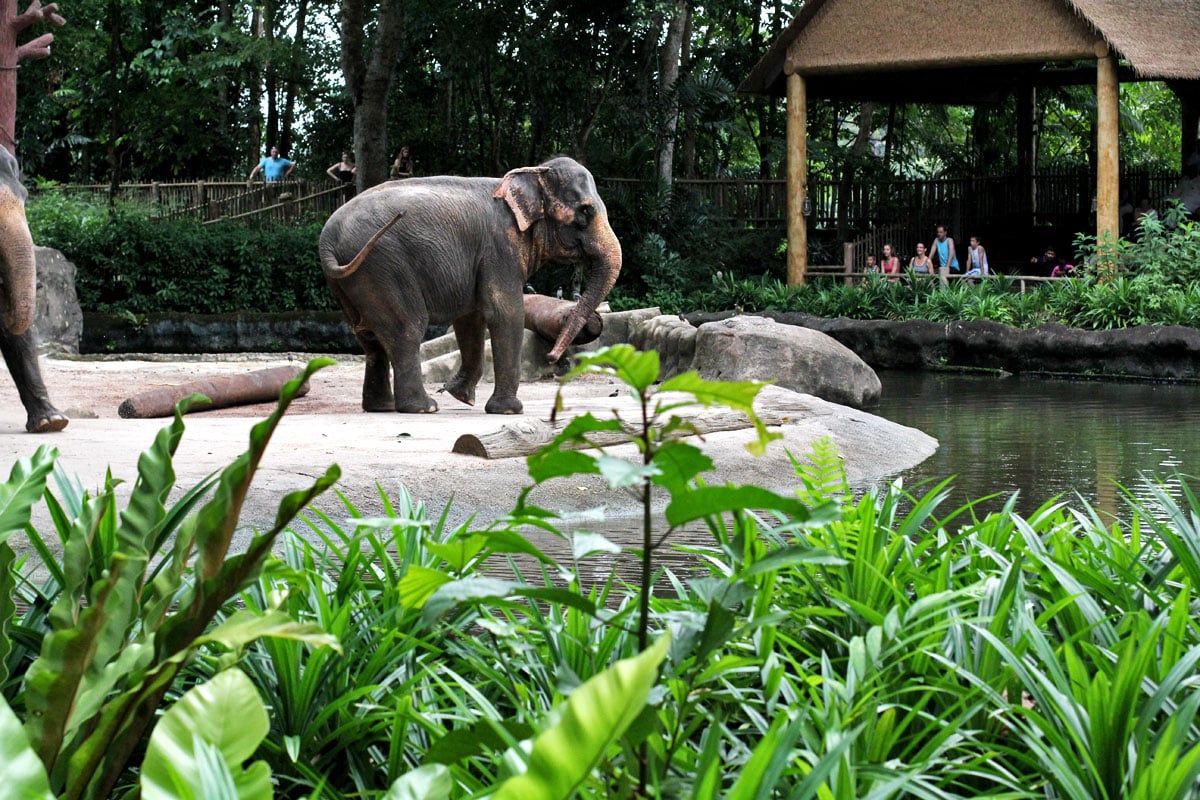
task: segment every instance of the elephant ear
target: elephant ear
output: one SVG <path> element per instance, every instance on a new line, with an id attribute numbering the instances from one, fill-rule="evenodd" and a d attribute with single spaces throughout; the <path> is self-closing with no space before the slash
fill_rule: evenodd
<path id="1" fill-rule="evenodd" d="M 505 175 L 493 196 L 504 199 L 514 215 L 520 231 L 524 232 L 537 220 L 544 217 L 544 200 L 540 177 L 546 170 L 540 167 L 527 167 L 511 170 Z"/>

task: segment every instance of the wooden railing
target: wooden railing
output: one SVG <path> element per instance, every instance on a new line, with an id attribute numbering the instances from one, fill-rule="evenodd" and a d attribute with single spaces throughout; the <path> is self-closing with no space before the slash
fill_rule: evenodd
<path id="1" fill-rule="evenodd" d="M 809 181 L 810 227 L 817 230 L 836 229 L 840 209 L 851 231 L 869 231 L 883 224 L 900 223 L 921 234 L 931 234 L 935 224 L 946 224 L 963 238 L 968 234 L 1007 223 L 1018 216 L 1019 180 L 1008 177 L 979 177 L 958 179 L 873 181 L 853 183 L 846 194 L 839 182 L 815 179 Z M 252 211 L 271 219 L 263 210 L 282 204 L 280 200 L 306 198 L 306 212 L 327 215 L 344 200 L 327 179 L 301 180 L 247 186 L 243 181 L 192 181 L 121 184 L 119 199 L 145 202 L 163 218 L 192 217 L 208 221 L 224 218 L 243 218 Z M 701 202 L 714 220 L 748 227 L 785 227 L 787 187 L 783 179 L 678 179 L 674 187 Z M 1086 173 L 1040 174 L 1033 179 L 1034 225 L 1086 229 L 1091 228 L 1095 177 Z M 1179 176 L 1126 171 L 1120 183 L 1134 195 L 1148 194 L 1156 203 L 1175 187 Z M 638 191 L 649 184 L 635 179 L 605 178 L 598 180 L 602 193 Z M 55 191 L 108 197 L 108 184 L 37 187 L 34 192 Z M 894 242 L 901 257 L 911 256 L 911 245 Z"/>

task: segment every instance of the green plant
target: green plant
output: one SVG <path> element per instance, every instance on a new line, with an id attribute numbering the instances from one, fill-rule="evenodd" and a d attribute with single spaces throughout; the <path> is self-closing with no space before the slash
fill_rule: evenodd
<path id="1" fill-rule="evenodd" d="M 33 605 L 11 634 L 23 647 L 14 652 L 8 629 L 15 615 L 13 553 L 6 540 L 13 531 L 27 527 L 32 504 L 42 494 L 57 453 L 43 446 L 30 461 L 19 461 L 4 489 L 6 523 L 0 541 L 0 655 L 18 659 L 11 674 L 20 676 L 10 696 L 25 716 L 25 732 L 55 794 L 65 798 L 107 798 L 118 785 L 153 724 L 154 715 L 186 663 L 205 647 L 236 649 L 262 636 L 296 637 L 315 644 L 336 644 L 314 626 L 299 625 L 278 611 L 261 615 L 233 614 L 213 630 L 208 627 L 220 608 L 258 575 L 278 534 L 306 503 L 333 483 L 339 472 L 332 467 L 309 488 L 282 499 L 275 525 L 255 537 L 245 553 L 230 555 L 229 546 L 247 492 L 272 433 L 298 390 L 315 370 L 330 362 L 317 360 L 284 387 L 277 411 L 252 430 L 249 449 L 216 477 L 195 487 L 170 506 L 164 505 L 175 484 L 171 461 L 183 433 L 182 408 L 139 460 L 138 476 L 124 510 L 118 513 L 112 474 L 98 495 L 71 495 L 60 501 L 46 494 L 64 557 L 60 565 L 50 554 L 47 542 L 34 534 L 32 542 L 50 573 L 47 584 L 32 597 Z"/>

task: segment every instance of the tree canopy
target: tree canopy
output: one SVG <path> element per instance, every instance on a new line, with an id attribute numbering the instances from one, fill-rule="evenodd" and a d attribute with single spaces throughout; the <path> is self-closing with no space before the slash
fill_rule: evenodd
<path id="1" fill-rule="evenodd" d="M 26 173 L 46 180 L 102 182 L 243 177 L 271 144 L 300 163 L 300 174 L 319 175 L 347 149 L 367 161 L 359 170 L 375 183 L 401 144 L 410 146 L 419 173 L 495 174 L 563 152 L 581 159 L 597 174 L 611 177 L 779 175 L 784 156 L 783 101 L 735 97 L 734 89 L 801 4 L 790 0 L 456 0 L 267 0 L 259 5 L 240 0 L 71 0 L 71 23 L 57 31 L 54 58 L 27 64 L 21 71 L 16 137 Z M 978 108 L 816 103 L 810 112 L 811 153 L 817 173 L 838 177 L 847 169 L 902 176 L 992 174 L 1012 168 L 1014 103 Z M 1123 86 L 1123 150 L 1128 166 L 1178 169 L 1178 102 L 1160 83 Z M 1046 90 L 1039 98 L 1041 167 L 1084 167 L 1089 161 L 1094 94 L 1087 86 Z"/>

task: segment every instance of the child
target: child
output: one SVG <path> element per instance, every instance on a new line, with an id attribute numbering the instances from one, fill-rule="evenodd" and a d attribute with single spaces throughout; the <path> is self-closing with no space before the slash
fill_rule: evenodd
<path id="1" fill-rule="evenodd" d="M 989 275 L 989 268 L 985 248 L 981 245 L 978 236 L 972 236 L 969 241 L 968 254 L 968 270 L 964 275 L 986 277 Z"/>
<path id="2" fill-rule="evenodd" d="M 878 270 L 876 263 L 876 259 L 874 255 L 868 254 L 866 257 L 866 261 L 865 272 L 869 274 L 872 273 L 876 273 Z"/>

